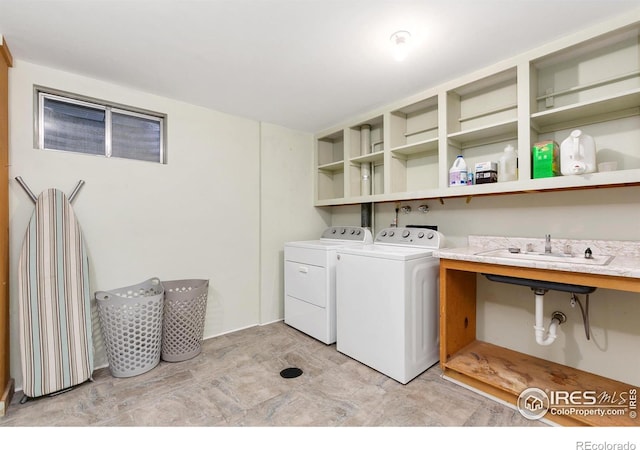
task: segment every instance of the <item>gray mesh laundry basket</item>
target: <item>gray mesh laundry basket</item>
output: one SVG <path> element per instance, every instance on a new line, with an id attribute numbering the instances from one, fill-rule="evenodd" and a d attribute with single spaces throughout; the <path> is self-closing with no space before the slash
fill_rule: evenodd
<path id="1" fill-rule="evenodd" d="M 114 377 L 130 377 L 144 373 L 152 369 L 159 364 L 161 352 L 162 324 L 163 312 L 164 288 L 158 278 L 152 278 L 139 284 L 116 289 L 109 291 L 98 291 L 95 295 L 97 301 L 99 317 L 105 342 L 110 371 Z"/>
<path id="2" fill-rule="evenodd" d="M 162 345 L 162 360 L 170 362 L 177 362 L 193 358 L 200 353 L 203 336 L 205 315 L 208 293 L 209 280 L 193 279 L 186 280 L 162 281 L 165 293 Z"/>

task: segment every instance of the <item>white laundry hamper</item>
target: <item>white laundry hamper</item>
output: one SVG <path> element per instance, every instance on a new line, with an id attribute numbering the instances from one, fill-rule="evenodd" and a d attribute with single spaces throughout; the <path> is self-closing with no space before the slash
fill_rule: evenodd
<path id="1" fill-rule="evenodd" d="M 98 309 L 99 319 L 103 334 L 110 371 L 114 377 L 129 377 L 142 374 L 156 367 L 160 363 L 162 334 L 164 291 L 164 287 L 158 278 L 152 278 L 141 283 L 108 291 L 100 291 L 95 293 Z"/>
<path id="2" fill-rule="evenodd" d="M 205 317 L 208 294 L 209 280 L 201 279 L 189 279 L 185 280 L 162 281 L 165 294 L 162 345 L 161 359 L 168 362 L 176 362 L 188 360 L 198 355 L 201 351 L 201 344 L 203 337 Z"/>

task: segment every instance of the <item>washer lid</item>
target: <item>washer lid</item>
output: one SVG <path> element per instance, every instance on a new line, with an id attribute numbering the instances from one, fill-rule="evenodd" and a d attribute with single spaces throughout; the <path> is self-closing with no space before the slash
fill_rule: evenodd
<path id="1" fill-rule="evenodd" d="M 433 249 L 428 249 L 416 247 L 403 246 L 380 244 L 366 244 L 364 245 L 358 245 L 341 248 L 337 250 L 338 254 L 352 255 L 375 258 L 379 258 L 406 261 L 419 258 L 430 257 L 433 255 Z"/>

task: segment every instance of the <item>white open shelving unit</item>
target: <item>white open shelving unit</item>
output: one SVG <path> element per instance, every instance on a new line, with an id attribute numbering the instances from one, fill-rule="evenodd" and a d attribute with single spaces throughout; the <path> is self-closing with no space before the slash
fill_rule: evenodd
<path id="1" fill-rule="evenodd" d="M 594 27 L 436 87 L 317 134 L 315 166 L 315 205 L 319 206 L 555 190 L 640 185 L 640 9 L 634 13 Z M 538 141 L 553 140 L 560 144 L 576 128 L 594 137 L 597 149 L 597 162 L 616 161 L 617 171 L 533 179 L 531 173 L 531 148 Z M 457 155 L 463 155 L 469 168 L 482 161 L 498 161 L 508 143 L 517 149 L 519 172 L 517 181 L 453 187 L 448 187 L 448 171 Z M 364 195 L 361 191 L 361 163 L 372 163 L 372 193 Z M 371 125 L 371 152 L 363 155 L 360 145 L 361 125 Z"/>

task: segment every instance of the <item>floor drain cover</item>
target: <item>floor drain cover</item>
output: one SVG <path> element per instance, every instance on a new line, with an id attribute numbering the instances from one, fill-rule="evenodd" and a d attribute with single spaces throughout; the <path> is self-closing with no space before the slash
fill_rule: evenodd
<path id="1" fill-rule="evenodd" d="M 280 373 L 281 377 L 286 378 L 295 378 L 301 375 L 302 375 L 303 371 L 299 368 L 291 367 L 292 368 L 287 368 L 281 371 Z"/>

